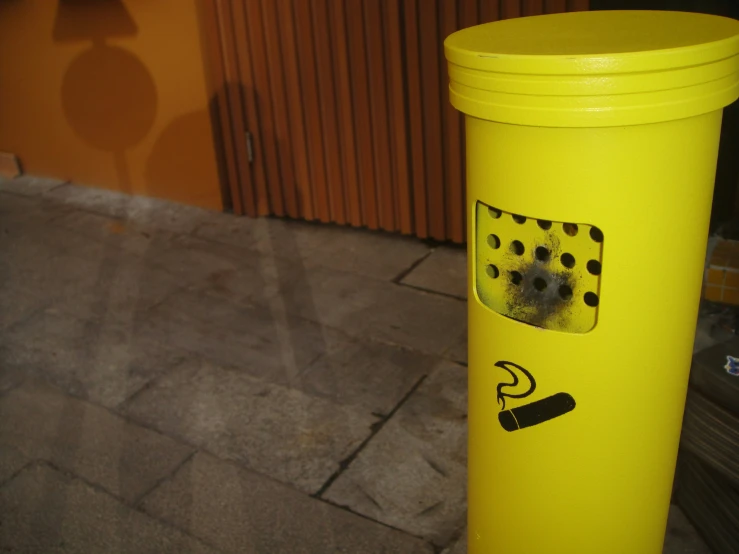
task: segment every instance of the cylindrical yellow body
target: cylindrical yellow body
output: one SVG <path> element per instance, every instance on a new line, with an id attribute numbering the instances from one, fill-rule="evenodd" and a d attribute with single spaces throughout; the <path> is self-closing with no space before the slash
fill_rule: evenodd
<path id="1" fill-rule="evenodd" d="M 730 78 L 711 99 L 656 116 L 647 108 L 637 117 L 626 103 L 620 114 L 605 113 L 609 100 L 598 93 L 597 107 L 578 105 L 569 114 L 555 106 L 554 115 L 538 112 L 523 99 L 519 112 L 496 96 L 475 107 L 468 101 L 480 87 L 454 87 L 464 61 L 458 54 L 451 65 L 453 103 L 466 112 L 469 275 L 469 554 L 661 554 L 688 378 L 700 291 L 723 106 L 737 96 L 736 58 L 723 73 Z M 453 37 L 446 45 L 449 61 L 464 48 Z M 516 78 L 502 68 L 493 89 Z M 545 77 L 528 73 L 520 79 L 532 81 Z M 580 90 L 588 90 L 586 74 Z M 661 87 L 652 83 L 649 94 Z"/>

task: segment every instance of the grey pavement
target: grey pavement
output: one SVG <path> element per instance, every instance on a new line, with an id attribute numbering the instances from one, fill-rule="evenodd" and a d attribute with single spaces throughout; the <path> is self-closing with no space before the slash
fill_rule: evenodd
<path id="1" fill-rule="evenodd" d="M 0 552 L 77 553 L 416 554 L 463 554 L 466 550 L 466 272 L 464 251 L 383 233 L 267 218 L 253 220 L 39 178 L 27 177 L 0 182 Z M 673 506 L 665 546 L 665 554 L 707 554 L 707 549 L 681 512 Z"/>

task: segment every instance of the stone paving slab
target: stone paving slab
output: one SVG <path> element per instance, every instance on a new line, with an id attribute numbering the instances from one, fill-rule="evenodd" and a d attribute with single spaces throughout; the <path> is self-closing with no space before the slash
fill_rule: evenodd
<path id="1" fill-rule="evenodd" d="M 284 314 L 267 306 L 241 306 L 220 297 L 196 291 L 186 291 L 172 296 L 162 303 L 149 311 L 141 323 L 142 333 L 163 344 L 211 359 L 269 381 L 287 383 L 327 350 L 321 326 L 305 319 Z"/>
<path id="2" fill-rule="evenodd" d="M 440 247 L 435 250 L 403 279 L 401 283 L 430 291 L 449 295 L 464 299 L 467 298 L 467 271 L 466 252 L 463 248 Z"/>
<path id="3" fill-rule="evenodd" d="M 29 196 L 40 196 L 62 185 L 66 182 L 58 179 L 29 176 L 20 176 L 12 179 L 8 178 L 0 177 L 0 191 Z"/>
<path id="4" fill-rule="evenodd" d="M 23 196 L 7 192 L 3 192 L 2 182 L 0 179 L 0 222 L 31 215 L 37 215 L 42 209 L 42 204 L 38 198 Z"/>
<path id="5" fill-rule="evenodd" d="M 432 548 L 422 541 L 309 497 L 289 487 L 206 454 L 198 454 L 180 469 L 173 479 L 167 481 L 144 500 L 142 507 L 145 511 L 229 553 L 270 554 L 325 554 L 330 553 L 361 554 L 432 554 Z"/>
<path id="6" fill-rule="evenodd" d="M 389 233 L 379 232 L 335 226 L 317 226 L 314 232 L 315 248 L 307 259 L 307 267 L 325 267 L 337 270 L 350 272 L 390 282 L 428 253 L 429 247 L 418 240 Z"/>
<path id="7" fill-rule="evenodd" d="M 50 304 L 50 300 L 34 293 L 26 288 L 17 287 L 0 289 L 0 332 L 3 332 L 13 325 L 27 319 L 46 307 Z M 4 338 L 0 336 L 0 344 L 4 343 Z M 2 278 L 0 287 L 4 286 L 4 280 Z M 0 356 L 2 356 L 2 350 L 0 350 Z"/>
<path id="8" fill-rule="evenodd" d="M 467 327 L 466 324 L 464 329 L 454 340 L 448 350 L 444 353 L 444 357 L 453 361 L 466 365 L 468 362 L 468 338 Z"/>
<path id="9" fill-rule="evenodd" d="M 707 546 L 679 507 L 671 504 L 664 546 L 663 554 L 712 554 L 711 549 Z"/>
<path id="10" fill-rule="evenodd" d="M 214 242 L 234 247 L 243 251 L 248 251 L 294 259 L 299 261 L 306 257 L 309 251 L 313 249 L 312 232 L 318 226 L 303 222 L 297 222 L 274 218 L 257 218 L 241 217 L 233 215 L 218 215 L 202 219 L 193 232 L 194 236 Z"/>
<path id="11" fill-rule="evenodd" d="M 67 396 L 52 387 L 36 381 L 29 381 L 0 398 L 0 448 L 13 447 L 28 458 L 46 460 L 63 469 L 69 471 L 127 501 L 134 501 L 173 471 L 193 452 L 192 448 L 157 433 L 129 423 L 104 409 Z"/>
<path id="12" fill-rule="evenodd" d="M 256 219 L 229 217 L 218 217 L 202 222 L 195 231 L 196 235 L 217 242 L 298 262 L 307 268 L 326 267 L 373 277 L 381 280 L 390 281 L 407 269 L 428 252 L 429 248 L 419 241 L 388 233 L 372 232 L 334 225 L 322 225 L 303 222 L 264 218 Z"/>
<path id="13" fill-rule="evenodd" d="M 153 198 L 127 195 L 119 192 L 69 184 L 54 189 L 45 194 L 44 198 L 55 201 L 63 205 L 80 210 L 88 211 L 126 220 L 127 224 L 146 228 L 186 234 L 193 232 L 202 220 L 220 213 Z"/>
<path id="14" fill-rule="evenodd" d="M 351 273 L 322 268 L 318 268 L 308 271 L 304 278 L 282 292 L 286 310 L 359 338 L 365 337 L 418 350 L 426 353 L 439 354 L 445 351 L 466 325 L 466 305 L 461 301 L 423 292 Z"/>
<path id="15" fill-rule="evenodd" d="M 124 217 L 112 216 L 95 212 L 90 212 L 78 209 L 69 209 L 66 213 L 53 221 L 55 227 L 65 230 L 88 239 L 87 244 L 92 254 L 109 245 L 114 245 L 122 250 L 144 257 L 151 247 L 151 242 L 168 240 L 174 235 L 166 231 L 137 227 Z"/>
<path id="16" fill-rule="evenodd" d="M 0 228 L 3 234 L 7 234 L 17 228 L 22 227 L 24 231 L 38 234 L 52 234 L 45 228 L 41 226 L 44 224 L 52 224 L 63 217 L 75 211 L 69 207 L 63 206 L 55 202 L 46 200 L 40 197 L 19 195 L 0 191 Z"/>
<path id="17" fill-rule="evenodd" d="M 23 370 L 14 365 L 13 357 L 14 355 L 13 350 L 6 345 L 1 343 L 2 337 L 0 334 L 0 396 L 5 393 L 20 385 L 27 376 Z"/>
<path id="18" fill-rule="evenodd" d="M 142 322 L 135 320 L 122 323 L 80 319 L 55 309 L 41 311 L 5 332 L 3 338 L 4 347 L 0 351 L 0 360 L 8 371 L 45 378 L 72 395 L 109 407 L 117 406 L 157 376 L 182 360 L 188 353 L 169 348 L 141 330 Z"/>
<path id="19" fill-rule="evenodd" d="M 35 296 L 64 311 L 83 317 L 113 317 L 120 319 L 131 316 L 134 310 L 149 308 L 180 288 L 180 283 L 174 276 L 136 256 L 123 251 L 114 244 L 110 244 L 96 251 L 90 248 L 78 255 L 74 252 L 60 253 L 51 253 L 34 261 L 30 252 L 23 254 L 9 253 L 8 264 L 0 263 L 0 274 L 7 289 L 31 290 Z M 40 247 L 32 250 L 36 256 L 42 256 L 49 248 Z"/>
<path id="20" fill-rule="evenodd" d="M 150 253 L 157 265 L 172 273 L 192 282 L 191 290 L 200 291 L 226 299 L 237 304 L 246 304 L 254 302 L 264 303 L 279 293 L 281 289 L 293 283 L 299 278 L 301 269 L 294 261 L 256 252 L 236 250 L 232 247 L 188 236 L 181 236 Z"/>
<path id="21" fill-rule="evenodd" d="M 27 211 L 0 214 L 0 249 L 3 255 L 0 261 L 7 263 L 12 261 L 14 266 L 21 265 L 24 269 L 29 267 L 41 273 L 46 268 L 49 260 L 59 256 L 81 252 L 90 257 L 96 252 L 96 246 L 84 237 L 69 231 L 55 223 L 70 211 L 60 211 L 59 205 L 51 205 Z M 15 197 L 38 205 L 42 203 L 40 199 Z M 0 203 L 9 195 L 0 193 Z"/>
<path id="22" fill-rule="evenodd" d="M 14 447 L 3 445 L 0 449 L 0 487 L 32 461 L 28 457 Z M 4 518 L 0 511 L 0 522 Z"/>
<path id="23" fill-rule="evenodd" d="M 191 361 L 159 380 L 135 397 L 124 409 L 129 416 L 168 435 L 182 438 L 222 458 L 238 461 L 251 469 L 297 487 L 309 493 L 316 493 L 339 467 L 339 463 L 350 455 L 370 433 L 370 426 L 377 420 L 372 416 L 307 395 L 299 391 L 252 378 L 238 371 L 224 369 L 205 361 L 197 362 Z"/>
<path id="24" fill-rule="evenodd" d="M 294 379 L 290 382 L 291 386 L 309 394 L 327 399 L 336 403 L 360 408 L 364 412 L 386 416 L 408 394 L 421 377 L 429 373 L 438 362 L 437 358 L 399 347 L 378 342 L 349 339 L 341 333 L 325 329 L 326 352 Z"/>
<path id="25" fill-rule="evenodd" d="M 468 549 L 467 546 L 468 545 L 467 530 L 465 529 L 461 537 L 451 546 L 443 551 L 442 554 L 467 554 Z"/>
<path id="26" fill-rule="evenodd" d="M 467 408 L 466 369 L 458 365 L 445 362 L 438 367 L 361 452 L 349 467 L 331 486 L 325 494 L 327 499 L 368 517 L 429 540 L 440 546 L 446 545 L 463 526 L 466 514 L 466 424 Z"/>
<path id="27" fill-rule="evenodd" d="M 0 513 L 2 517 L 0 528 L 0 551 L 22 554 L 83 554 L 106 553 L 127 554 L 216 554 L 216 550 L 185 534 L 126 506 L 104 492 L 91 487 L 80 480 L 39 463 L 25 470 L 8 484 L 0 489 Z"/>
<path id="28" fill-rule="evenodd" d="M 263 301 L 277 293 L 282 282 L 293 282 L 296 274 L 295 264 L 292 260 L 276 257 L 271 254 L 242 249 L 185 234 L 178 234 L 160 230 L 142 230 L 137 221 L 94 213 L 75 211 L 55 221 L 55 225 L 80 234 L 95 241 L 96 248 L 89 251 L 88 257 L 112 257 L 113 252 L 121 252 L 120 257 L 135 254 L 150 271 L 163 270 L 173 277 L 179 286 L 186 286 L 225 297 L 236 302 L 246 302 L 255 297 Z"/>

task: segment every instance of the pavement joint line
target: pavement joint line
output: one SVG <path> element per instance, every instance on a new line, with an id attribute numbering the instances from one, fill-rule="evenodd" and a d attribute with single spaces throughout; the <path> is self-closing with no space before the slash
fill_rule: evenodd
<path id="1" fill-rule="evenodd" d="M 49 189 L 47 192 L 51 192 L 60 188 L 64 186 L 71 185 L 72 185 L 72 181 L 70 180 L 66 180 Z"/>
<path id="2" fill-rule="evenodd" d="M 160 478 L 155 483 L 132 502 L 132 506 L 137 509 L 139 509 L 148 496 L 157 490 L 161 486 L 175 477 L 177 473 L 191 461 L 199 451 L 199 449 L 195 449 L 188 455 L 168 473 Z"/>
<path id="3" fill-rule="evenodd" d="M 137 397 L 153 387 L 163 378 L 175 372 L 187 359 L 189 352 L 176 350 L 175 353 L 179 354 L 171 364 L 162 371 L 143 384 L 111 409 L 112 412 L 119 417 L 126 417 L 118 410 L 123 410 L 134 401 Z"/>
<path id="4" fill-rule="evenodd" d="M 46 466 L 70 478 L 78 480 L 99 493 L 109 496 L 124 506 L 145 516 L 159 523 L 164 526 L 177 531 L 206 546 L 217 551 L 221 551 L 217 547 L 192 534 L 187 530 L 174 525 L 166 520 L 160 518 L 139 508 L 135 503 L 132 504 L 101 486 L 91 482 L 72 471 L 45 459 L 39 459 L 31 462 L 24 467 L 30 469 L 32 465 Z M 186 458 L 189 460 L 196 453 L 194 452 Z"/>
<path id="5" fill-rule="evenodd" d="M 406 278 L 412 272 L 427 259 L 428 259 L 435 250 L 431 247 L 425 254 L 418 259 L 411 263 L 409 267 L 403 270 L 395 277 L 391 281 L 392 283 L 397 284 L 401 284 L 402 280 Z"/>
<path id="6" fill-rule="evenodd" d="M 4 481 L 0 481 L 0 490 L 14 480 L 18 476 L 35 465 L 39 464 L 40 460 L 34 460 L 32 459 L 26 463 L 19 469 L 13 473 L 6 479 Z"/>
<path id="7" fill-rule="evenodd" d="M 418 291 L 448 298 L 464 302 L 468 301 L 466 298 L 452 294 L 423 287 L 411 284 L 401 282 L 397 282 L 396 285 L 409 288 Z"/>
<path id="8" fill-rule="evenodd" d="M 223 552 L 219 548 L 190 533 L 189 531 L 176 526 L 165 520 L 138 508 L 134 505 L 130 504 L 123 499 L 104 488 L 91 482 L 71 471 L 45 459 L 35 459 L 27 463 L 20 470 L 16 472 L 7 480 L 0 484 L 1 489 L 22 473 L 29 470 L 34 467 L 41 467 L 45 466 L 69 478 L 78 480 L 98 493 L 103 494 L 111 498 L 130 509 L 147 517 L 165 527 L 179 532 L 193 540 L 210 548 L 217 552 Z"/>
<path id="9" fill-rule="evenodd" d="M 420 540 L 431 546 L 434 550 L 434 554 L 440 553 L 446 547 L 440 547 L 422 536 L 411 533 L 405 530 L 384 522 L 372 518 L 364 514 L 354 511 L 348 506 L 336 503 L 326 498 L 318 498 L 310 494 L 310 498 L 346 512 L 363 519 L 400 533 Z"/>
<path id="10" fill-rule="evenodd" d="M 122 497 L 110 491 L 101 485 L 95 483 L 79 475 L 69 468 L 62 466 L 45 458 L 40 458 L 34 462 L 40 466 L 46 466 L 70 478 L 76 479 L 82 482 L 89 487 L 100 493 L 107 495 L 124 505 L 132 508 L 133 506 Z"/>
<path id="11" fill-rule="evenodd" d="M 339 467 L 328 479 L 317 492 L 310 496 L 321 499 L 323 495 L 338 478 L 352 463 L 369 443 L 380 431 L 384 426 L 418 389 L 429 375 L 423 375 L 387 415 L 386 417 L 374 423 L 370 427 L 371 433 L 356 449 L 343 460 L 339 462 Z"/>
<path id="12" fill-rule="evenodd" d="M 467 528 L 465 519 L 465 525 L 460 529 L 456 532 L 452 534 L 451 538 L 445 546 L 441 547 L 439 552 L 443 552 L 444 550 L 452 547 L 458 543 L 464 536 L 466 532 Z"/>
<path id="13" fill-rule="evenodd" d="M 61 187 L 71 184 L 71 181 L 64 181 L 54 186 L 48 190 L 42 193 L 29 195 L 23 193 L 10 190 L 1 189 L 0 193 L 7 194 L 18 197 L 31 198 L 39 198 L 44 200 L 48 200 L 45 195 Z M 11 181 L 14 179 L 9 179 L 7 180 Z"/>

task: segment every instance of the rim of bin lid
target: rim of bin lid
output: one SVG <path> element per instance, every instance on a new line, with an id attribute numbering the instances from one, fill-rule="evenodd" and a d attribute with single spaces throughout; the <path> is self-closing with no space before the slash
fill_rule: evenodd
<path id="1" fill-rule="evenodd" d="M 597 11 L 575 12 L 509 19 L 475 26 L 452 33 L 445 41 L 446 58 L 449 62 L 468 68 L 494 72 L 548 75 L 587 75 L 667 70 L 713 62 L 739 54 L 739 21 L 724 17 L 690 12 L 629 10 L 625 11 Z"/>
<path id="2" fill-rule="evenodd" d="M 598 11 L 557 14 L 504 20 L 457 31 L 445 40 L 445 53 L 449 63 L 451 100 L 455 107 L 468 115 L 496 121 L 527 125 L 582 127 L 642 124 L 694 116 L 723 108 L 739 96 L 739 21 L 717 16 L 684 12 L 648 11 Z"/>

